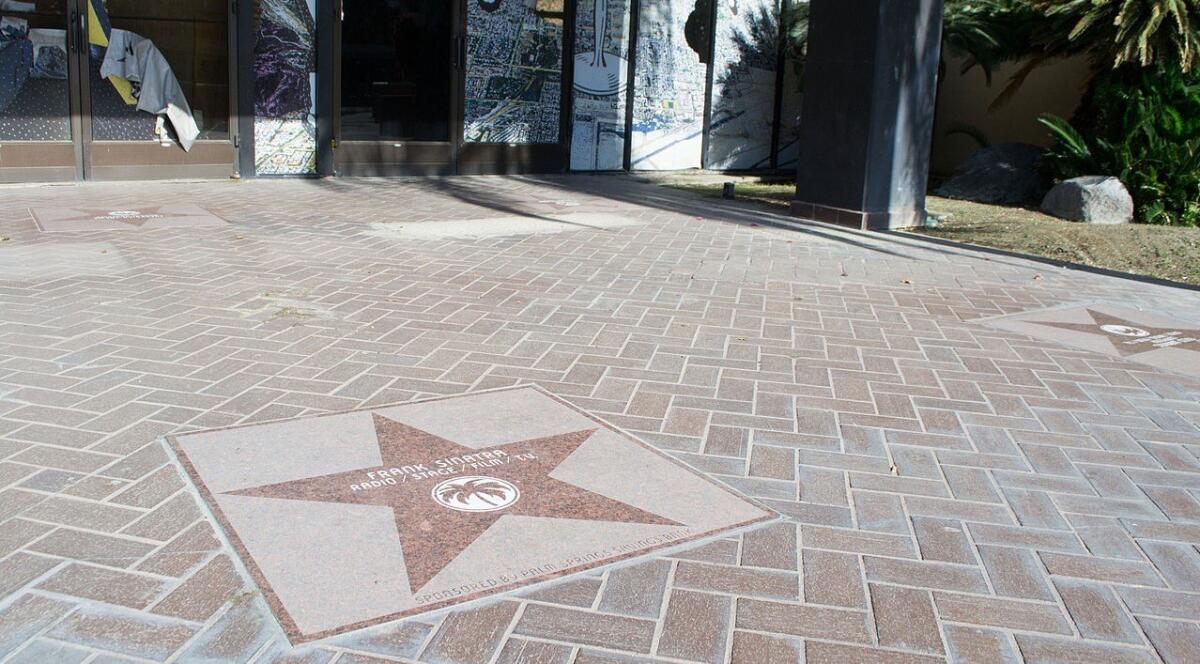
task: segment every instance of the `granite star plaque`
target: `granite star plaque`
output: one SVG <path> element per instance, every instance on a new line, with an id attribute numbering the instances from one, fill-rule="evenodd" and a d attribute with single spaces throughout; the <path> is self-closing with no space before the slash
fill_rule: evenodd
<path id="1" fill-rule="evenodd" d="M 169 204 L 149 207 L 116 209 L 108 208 L 70 208 L 48 207 L 34 208 L 29 210 L 41 232 L 58 232 L 168 228 L 217 226 L 227 225 L 226 221 L 199 206 L 191 204 Z"/>
<path id="2" fill-rule="evenodd" d="M 772 518 L 770 512 L 593 417 L 534 387 L 521 387 L 365 410 L 179 435 L 168 440 L 293 642 L 302 642 L 471 601 L 631 558 Z"/>
<path id="3" fill-rule="evenodd" d="M 978 321 L 986 325 L 1116 357 L 1120 357 L 1160 368 L 1200 377 L 1200 325 L 1186 323 L 1155 313 L 1106 304 L 1093 304 L 1032 311 Z"/>

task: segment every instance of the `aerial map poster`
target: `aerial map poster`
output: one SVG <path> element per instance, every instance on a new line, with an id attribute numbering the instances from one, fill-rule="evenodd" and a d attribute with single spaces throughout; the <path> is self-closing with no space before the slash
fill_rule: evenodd
<path id="1" fill-rule="evenodd" d="M 770 167 L 775 104 L 775 84 L 780 34 L 777 5 L 774 0 L 718 0 L 717 28 L 715 35 L 711 113 L 706 167 L 719 170 L 744 170 Z"/>
<path id="2" fill-rule="evenodd" d="M 290 175 L 316 173 L 316 116 L 315 109 L 316 57 L 315 0 L 260 0 L 256 6 L 257 29 L 254 50 L 255 92 L 255 168 L 258 175 Z"/>
<path id="3" fill-rule="evenodd" d="M 633 100 L 632 149 L 632 168 L 636 170 L 669 170 L 701 167 L 707 68 L 708 33 L 711 11 L 710 0 L 643 0 L 640 5 Z"/>
<path id="4" fill-rule="evenodd" d="M 620 170 L 623 166 L 630 30 L 630 0 L 579 0 L 577 5 L 575 41 L 575 63 L 573 87 L 574 101 L 571 153 L 571 170 Z"/>
<path id="5" fill-rule="evenodd" d="M 468 46 L 464 112 L 464 138 L 465 142 L 528 144 L 559 143 L 563 48 L 562 0 L 468 0 L 467 19 Z"/>

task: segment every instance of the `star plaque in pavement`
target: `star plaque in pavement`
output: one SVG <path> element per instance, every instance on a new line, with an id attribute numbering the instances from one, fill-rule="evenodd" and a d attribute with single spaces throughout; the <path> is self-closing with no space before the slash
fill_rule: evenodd
<path id="1" fill-rule="evenodd" d="M 1128 356 L 1168 348 L 1200 352 L 1200 329 L 1183 329 L 1176 327 L 1151 326 L 1089 308 L 1085 309 L 1094 322 L 1088 323 L 1041 321 L 1033 320 L 1029 321 L 1038 325 L 1105 336 L 1120 356 Z"/>
<path id="2" fill-rule="evenodd" d="M 233 491 L 229 495 L 384 506 L 392 508 L 412 591 L 417 592 L 504 515 L 550 517 L 677 526 L 681 524 L 551 477 L 550 473 L 594 433 L 595 429 L 581 430 L 479 450 L 472 449 L 375 413 L 373 421 L 382 461 L 378 468 L 349 471 Z M 462 477 L 467 465 L 482 461 L 498 462 L 478 472 L 487 474 Z M 428 479 L 440 470 L 432 477 L 447 478 L 430 489 Z"/>
<path id="3" fill-rule="evenodd" d="M 1054 344 L 1062 344 L 1111 356 L 1127 358 L 1132 361 L 1172 372 L 1200 376 L 1200 331 L 1197 326 L 1174 319 L 1163 313 L 1099 302 L 1020 312 L 977 321 L 987 326 L 1021 334 L 1052 343 L 1046 350 L 1051 350 Z"/>
<path id="4" fill-rule="evenodd" d="M 226 225 L 225 221 L 200 206 L 180 203 L 136 208 L 67 208 L 41 207 L 30 210 L 40 230 L 44 232 L 69 231 L 110 230 L 141 228 L 189 227 Z"/>
<path id="5" fill-rule="evenodd" d="M 181 462 L 291 641 L 299 643 L 488 597 L 616 563 L 772 519 L 772 513 L 717 482 L 540 389 L 526 386 L 340 413 L 182 434 L 168 438 Z"/>

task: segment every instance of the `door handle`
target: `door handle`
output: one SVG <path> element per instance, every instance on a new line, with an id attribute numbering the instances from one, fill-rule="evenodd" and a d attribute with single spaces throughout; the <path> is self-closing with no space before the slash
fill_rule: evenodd
<path id="1" fill-rule="evenodd" d="M 69 37 L 67 40 L 67 46 L 71 52 L 79 52 L 81 49 L 81 44 L 79 36 L 79 27 L 81 23 L 80 19 L 82 15 L 78 12 L 72 12 L 69 19 Z"/>
<path id="2" fill-rule="evenodd" d="M 87 14 L 80 12 L 77 15 L 77 30 L 78 50 L 82 52 L 88 50 L 87 29 Z"/>

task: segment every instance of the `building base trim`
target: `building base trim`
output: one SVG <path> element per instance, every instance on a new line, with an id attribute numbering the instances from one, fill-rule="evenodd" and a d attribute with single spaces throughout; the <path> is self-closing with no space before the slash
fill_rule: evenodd
<path id="1" fill-rule="evenodd" d="M 879 212 L 872 212 L 834 207 L 797 200 L 793 200 L 790 207 L 790 214 L 799 218 L 833 224 L 861 230 L 884 230 L 921 226 L 925 218 L 925 209 L 914 209 Z"/>

